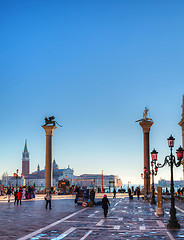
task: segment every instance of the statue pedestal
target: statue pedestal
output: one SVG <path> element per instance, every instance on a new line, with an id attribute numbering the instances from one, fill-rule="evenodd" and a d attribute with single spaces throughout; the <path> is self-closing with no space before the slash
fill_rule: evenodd
<path id="1" fill-rule="evenodd" d="M 46 149 L 45 166 L 45 191 L 48 192 L 51 190 L 52 184 L 52 138 L 54 130 L 58 127 L 54 126 L 47 126 L 43 125 L 42 127 L 44 128 L 46 135 Z"/>

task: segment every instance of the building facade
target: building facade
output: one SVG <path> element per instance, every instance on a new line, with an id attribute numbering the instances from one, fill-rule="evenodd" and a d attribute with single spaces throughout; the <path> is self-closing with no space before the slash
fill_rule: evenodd
<path id="1" fill-rule="evenodd" d="M 80 186 L 80 187 L 84 186 L 89 187 L 93 187 L 97 189 L 102 189 L 102 183 L 104 188 L 108 189 L 113 187 L 117 188 L 121 188 L 122 186 L 122 182 L 120 178 L 117 177 L 119 176 L 113 175 L 103 175 L 102 177 L 102 174 L 83 174 L 81 175 L 76 177 L 76 178 L 74 181 L 74 185 Z"/>

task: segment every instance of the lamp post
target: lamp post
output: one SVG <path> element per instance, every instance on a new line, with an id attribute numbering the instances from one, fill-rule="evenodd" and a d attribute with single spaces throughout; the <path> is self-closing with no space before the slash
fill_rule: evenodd
<path id="1" fill-rule="evenodd" d="M 19 170 L 17 169 L 15 174 L 14 172 L 14 176 L 16 179 L 16 192 L 18 189 L 18 172 Z"/>
<path id="2" fill-rule="evenodd" d="M 144 167 L 144 176 L 143 178 L 143 173 L 141 173 L 141 178 L 144 179 L 150 179 L 150 173 L 151 175 L 150 171 L 147 170 L 147 167 Z M 147 180 L 146 189 L 146 195 L 148 195 L 148 182 Z"/>
<path id="3" fill-rule="evenodd" d="M 14 172 L 14 176 L 16 179 L 16 191 L 18 191 L 18 178 L 19 178 L 18 174 L 19 170 L 17 169 L 15 174 Z M 22 173 L 20 177 L 22 178 L 23 174 Z"/>
<path id="4" fill-rule="evenodd" d="M 151 167 L 152 182 L 152 193 L 151 204 L 156 204 L 155 195 L 154 180 L 154 176 L 156 176 L 158 171 L 158 166 L 156 164 L 158 153 L 154 148 L 153 151 L 151 153 L 152 158 L 151 165 L 152 169 Z"/>
<path id="5" fill-rule="evenodd" d="M 176 216 L 175 202 L 174 191 L 173 171 L 173 166 L 179 167 L 183 158 L 183 151 L 184 151 L 182 147 L 181 146 L 177 149 L 176 153 L 177 155 L 177 159 L 178 161 L 176 162 L 174 154 L 173 156 L 172 148 L 174 147 L 174 143 L 175 139 L 172 135 L 167 139 L 168 141 L 168 145 L 170 149 L 170 155 L 165 157 L 165 159 L 163 165 L 158 163 L 157 166 L 160 168 L 164 167 L 167 163 L 170 167 L 171 173 L 171 185 L 170 183 L 171 189 L 171 202 L 170 215 L 170 219 L 168 225 L 167 223 L 167 228 L 172 229 L 178 229 L 180 228 L 180 224 L 179 224 L 177 219 Z"/>

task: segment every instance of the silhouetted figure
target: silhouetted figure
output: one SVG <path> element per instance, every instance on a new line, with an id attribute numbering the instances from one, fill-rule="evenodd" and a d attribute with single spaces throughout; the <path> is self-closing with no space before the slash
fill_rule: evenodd
<path id="1" fill-rule="evenodd" d="M 14 206 L 17 201 L 17 195 L 18 191 L 16 190 L 14 193 L 14 198 L 15 196 L 14 202 Z"/>
<path id="2" fill-rule="evenodd" d="M 140 192 L 140 188 L 138 187 L 136 191 L 138 200 L 139 200 Z"/>
<path id="3" fill-rule="evenodd" d="M 129 199 L 131 199 L 131 189 L 129 187 L 128 191 Z"/>
<path id="4" fill-rule="evenodd" d="M 90 199 L 94 204 L 95 196 L 95 192 L 93 188 L 90 193 Z"/>
<path id="5" fill-rule="evenodd" d="M 116 189 L 114 187 L 113 194 L 114 194 L 113 199 L 116 198 Z"/>
<path id="6" fill-rule="evenodd" d="M 108 208 L 110 205 L 109 201 L 106 194 L 105 194 L 102 200 L 102 207 L 104 211 L 104 217 L 107 217 L 108 209 Z"/>
<path id="7" fill-rule="evenodd" d="M 75 204 L 77 204 L 79 195 L 79 189 L 76 185 L 75 190 L 76 197 L 75 200 Z"/>

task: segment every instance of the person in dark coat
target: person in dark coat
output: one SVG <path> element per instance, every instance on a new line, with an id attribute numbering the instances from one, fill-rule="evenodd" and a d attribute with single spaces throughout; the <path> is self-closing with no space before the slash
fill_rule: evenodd
<path id="1" fill-rule="evenodd" d="M 139 201 L 140 192 L 140 188 L 138 187 L 136 193 L 137 193 L 137 197 Z"/>
<path id="2" fill-rule="evenodd" d="M 129 199 L 131 199 L 131 189 L 129 187 L 128 191 Z"/>
<path id="3" fill-rule="evenodd" d="M 15 196 L 14 202 L 14 206 L 17 201 L 17 195 L 18 191 L 16 190 L 14 193 L 14 198 Z"/>
<path id="4" fill-rule="evenodd" d="M 7 192 L 8 198 L 8 202 L 10 202 L 11 195 L 12 191 L 11 192 L 11 187 L 9 187 Z"/>
<path id="5" fill-rule="evenodd" d="M 110 205 L 109 201 L 106 194 L 105 194 L 102 200 L 102 207 L 104 211 L 104 217 L 107 217 L 108 209 L 108 208 Z"/>
<path id="6" fill-rule="evenodd" d="M 77 204 L 79 195 L 79 189 L 76 185 L 75 189 L 75 193 L 76 195 L 75 200 L 75 204 Z"/>
<path id="7" fill-rule="evenodd" d="M 114 194 L 113 199 L 116 198 L 116 189 L 114 187 L 113 194 Z"/>
<path id="8" fill-rule="evenodd" d="M 90 193 L 90 200 L 94 203 L 95 196 L 95 192 L 93 188 Z"/>

